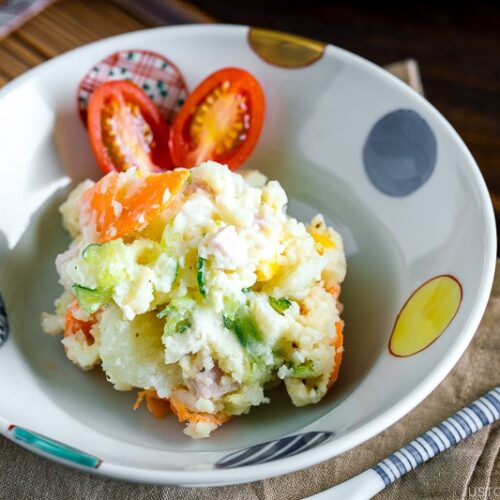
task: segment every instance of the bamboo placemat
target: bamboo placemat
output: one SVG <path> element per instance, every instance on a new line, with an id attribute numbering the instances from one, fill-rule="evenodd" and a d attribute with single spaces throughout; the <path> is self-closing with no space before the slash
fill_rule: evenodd
<path id="1" fill-rule="evenodd" d="M 151 26 L 117 5 L 104 0 L 62 0 L 53 4 L 0 42 L 0 86 L 4 84 L 29 69 L 51 58 L 81 45 L 107 37 L 131 31 L 143 29 Z"/>

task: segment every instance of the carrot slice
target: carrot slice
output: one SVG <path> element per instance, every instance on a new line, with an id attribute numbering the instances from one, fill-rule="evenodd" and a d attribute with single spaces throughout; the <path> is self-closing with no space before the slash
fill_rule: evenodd
<path id="1" fill-rule="evenodd" d="M 336 284 L 338 285 L 334 285 L 331 287 L 326 288 L 326 291 L 329 293 L 337 300 L 340 295 L 341 289 L 340 285 Z"/>
<path id="2" fill-rule="evenodd" d="M 233 417 L 221 413 L 215 414 L 211 414 L 199 412 L 194 412 L 190 410 L 180 401 L 170 397 L 170 405 L 173 412 L 177 417 L 180 423 L 181 422 L 187 421 L 191 423 L 204 422 L 215 424 L 219 426 L 230 420 Z"/>
<path id="3" fill-rule="evenodd" d="M 174 195 L 178 193 L 189 176 L 189 171 L 179 169 L 174 171 L 144 175 L 137 173 L 137 179 L 127 182 L 127 174 L 114 172 L 108 174 L 83 194 L 80 200 L 79 211 L 80 226 L 85 227 L 94 227 L 96 235 L 96 241 L 101 243 L 112 240 L 143 229 L 168 206 Z"/>
<path id="4" fill-rule="evenodd" d="M 333 369 L 330 376 L 328 383 L 328 389 L 330 389 L 333 385 L 337 379 L 342 361 L 343 351 L 343 323 L 338 320 L 335 324 L 336 334 L 336 338 L 333 344 L 336 350 Z"/>
<path id="5" fill-rule="evenodd" d="M 65 315 L 65 324 L 64 337 L 67 337 L 75 335 L 80 331 L 85 335 L 86 341 L 88 345 L 92 345 L 94 342 L 94 338 L 91 333 L 91 327 L 95 324 L 95 320 L 92 316 L 89 321 L 84 321 L 76 318 L 74 314 L 78 315 L 79 307 L 78 301 L 74 300 L 70 305 Z"/>
<path id="6" fill-rule="evenodd" d="M 222 414 L 211 414 L 199 412 L 194 412 L 190 410 L 180 401 L 172 397 L 163 399 L 158 397 L 157 392 L 153 389 L 148 389 L 139 392 L 133 407 L 134 410 L 138 409 L 145 398 L 148 410 L 157 418 L 163 418 L 170 410 L 175 414 L 180 422 L 187 421 L 191 423 L 204 422 L 212 423 L 219 426 L 231 419 L 231 416 Z"/>
<path id="7" fill-rule="evenodd" d="M 134 404 L 133 409 L 135 410 L 139 408 L 143 400 L 146 399 L 146 405 L 148 410 L 154 417 L 159 418 L 163 418 L 166 414 L 170 412 L 170 406 L 169 401 L 165 399 L 159 398 L 156 391 L 152 389 L 148 389 L 139 392 L 136 400 Z"/>

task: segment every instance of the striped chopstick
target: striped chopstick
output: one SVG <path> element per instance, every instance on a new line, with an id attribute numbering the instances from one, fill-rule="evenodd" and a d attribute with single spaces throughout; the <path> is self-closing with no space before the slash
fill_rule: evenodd
<path id="1" fill-rule="evenodd" d="M 395 481 L 421 464 L 429 460 L 438 454 L 456 444 L 486 426 L 500 419 L 500 385 L 477 400 L 443 421 L 377 464 L 372 468 L 382 479 L 386 486 Z"/>
<path id="2" fill-rule="evenodd" d="M 483 396 L 415 439 L 369 469 L 347 481 L 318 494 L 308 497 L 308 500 L 338 500 L 346 498 L 360 500 L 369 499 L 392 483 L 445 450 L 455 445 L 472 434 L 500 419 L 500 385 L 483 395 Z"/>

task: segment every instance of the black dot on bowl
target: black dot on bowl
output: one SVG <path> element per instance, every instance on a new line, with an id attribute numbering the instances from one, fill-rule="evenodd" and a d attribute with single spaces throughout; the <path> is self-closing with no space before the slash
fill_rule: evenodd
<path id="1" fill-rule="evenodd" d="M 437 142 L 434 134 L 428 124 L 419 114 L 412 110 L 400 109 L 387 114 L 378 120 L 370 132 L 363 148 L 363 160 L 365 169 L 370 180 L 378 189 L 388 195 L 400 197 L 411 194 L 423 185 L 431 176 L 435 168 L 437 155 Z"/>
<path id="2" fill-rule="evenodd" d="M 7 340 L 9 333 L 9 326 L 6 309 L 1 294 L 0 296 L 0 346 L 2 346 Z"/>

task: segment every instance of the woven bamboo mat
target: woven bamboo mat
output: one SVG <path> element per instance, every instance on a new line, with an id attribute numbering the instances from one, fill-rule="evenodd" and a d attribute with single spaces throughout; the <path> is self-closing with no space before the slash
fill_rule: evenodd
<path id="1" fill-rule="evenodd" d="M 152 24 L 143 21 L 116 4 L 103 0 L 59 0 L 32 19 L 27 22 L 0 42 L 0 86 L 4 84 L 29 69 L 55 56 L 81 45 L 107 37 L 152 26 Z"/>

